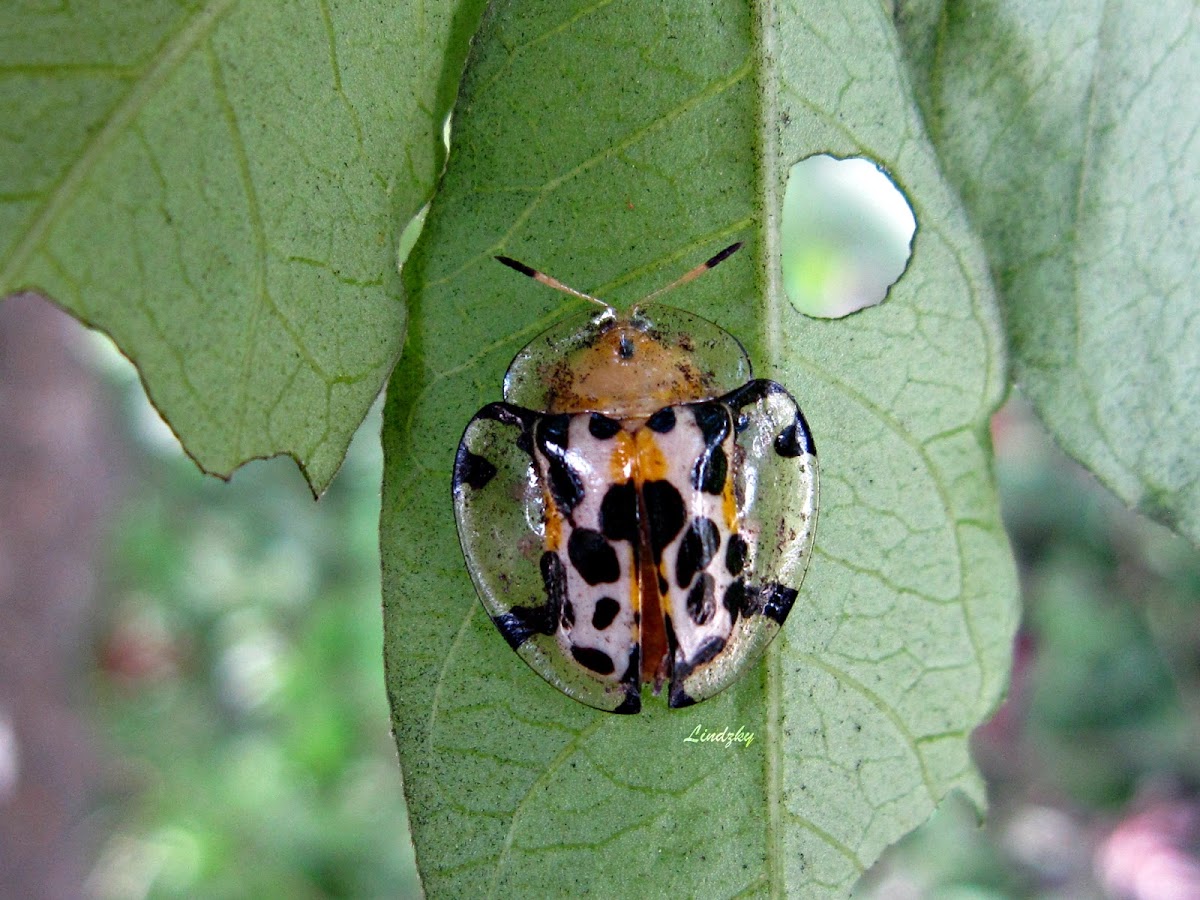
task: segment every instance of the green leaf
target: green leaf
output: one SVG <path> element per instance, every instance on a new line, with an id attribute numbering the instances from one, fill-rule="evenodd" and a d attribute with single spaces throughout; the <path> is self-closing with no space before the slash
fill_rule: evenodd
<path id="1" fill-rule="evenodd" d="M 9 1 L 0 10 L 0 293 L 36 288 L 109 335 L 138 366 L 149 395 L 201 468 L 225 476 L 249 458 L 286 453 L 295 457 L 315 491 L 321 492 L 339 467 L 345 448 L 400 352 L 406 318 L 395 264 L 398 231 L 429 197 L 443 162 L 442 131 L 480 2 L 243 3 L 144 0 L 71 6 Z"/>
<path id="2" fill-rule="evenodd" d="M 986 245 L 1005 309 L 1016 378 L 1061 446 L 1087 466 L 1122 499 L 1200 543 L 1200 455 L 1196 451 L 1195 424 L 1200 418 L 1200 109 L 1193 87 L 1200 78 L 1200 8 L 1192 0 L 1056 3 L 1027 0 L 962 4 L 923 0 L 903 5 L 902 30 L 934 143 Z"/>
<path id="3" fill-rule="evenodd" d="M 385 407 L 382 536 L 388 689 L 426 892 L 437 896 L 681 895 L 842 896 L 887 845 L 923 821 L 950 789 L 982 794 L 968 757 L 967 735 L 994 708 L 1005 684 L 1016 611 L 1013 565 L 997 512 L 986 423 L 1004 392 L 1004 344 L 982 253 L 944 181 L 905 84 L 893 25 L 875 0 L 769 3 L 620 2 L 495 4 L 478 34 L 456 111 L 450 166 L 404 274 L 410 297 L 410 336 Z M 625 306 L 739 237 L 750 247 L 669 300 L 721 324 L 747 344 L 760 376 L 776 378 L 795 392 L 812 426 L 822 462 L 822 504 L 813 566 L 788 624 L 761 664 L 730 690 L 693 708 L 670 712 L 656 700 L 639 716 L 611 716 L 576 704 L 545 684 L 514 655 L 483 613 L 459 553 L 448 483 L 457 440 L 476 409 L 500 397 L 504 368 L 525 342 L 580 305 L 502 268 L 490 258 L 500 251 Z M 779 216 L 788 167 L 814 152 L 868 155 L 888 169 L 907 193 L 919 222 L 911 266 L 885 303 L 840 321 L 807 320 L 789 305 L 780 285 Z M 686 740 L 696 728 L 753 731 L 752 744 L 728 749 Z"/>

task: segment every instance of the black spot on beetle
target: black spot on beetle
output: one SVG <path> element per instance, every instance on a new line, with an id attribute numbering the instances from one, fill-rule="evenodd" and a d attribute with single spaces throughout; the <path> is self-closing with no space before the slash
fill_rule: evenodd
<path id="1" fill-rule="evenodd" d="M 804 454 L 816 455 L 815 443 L 808 425 L 801 411 L 797 406 L 795 421 L 776 441 L 776 450 L 784 455 L 797 456 Z M 792 434 L 785 438 L 789 430 Z M 785 447 L 780 447 L 781 442 Z"/>
<path id="2" fill-rule="evenodd" d="M 559 619 L 561 612 L 567 600 L 567 580 L 565 568 L 558 554 L 551 551 L 545 551 L 540 558 L 540 568 L 547 601 L 546 605 L 548 626 L 543 633 L 551 633 L 555 624 Z"/>
<path id="3" fill-rule="evenodd" d="M 621 704 L 611 711 L 616 714 L 637 714 L 641 711 L 640 695 L 636 688 L 627 688 L 624 699 Z"/>
<path id="4" fill-rule="evenodd" d="M 674 539 L 683 526 L 685 515 L 683 500 L 677 488 L 667 481 L 647 481 L 642 487 L 642 496 L 645 503 L 651 549 L 656 563 L 660 561 L 663 549 Z"/>
<path id="5" fill-rule="evenodd" d="M 507 613 L 492 618 L 493 623 L 512 649 L 518 650 L 525 641 L 535 634 L 552 634 L 553 628 L 546 627 L 547 607 L 515 607 Z"/>
<path id="6" fill-rule="evenodd" d="M 515 405 L 502 402 L 493 402 L 481 408 L 472 421 L 489 420 L 519 428 L 520 432 L 516 440 L 516 445 L 523 451 L 531 455 L 533 447 L 531 437 L 531 433 L 535 424 L 540 417 L 538 413 Z"/>
<path id="7" fill-rule="evenodd" d="M 636 489 L 632 481 L 610 486 L 602 501 L 599 516 L 601 531 L 605 537 L 611 540 L 629 541 L 636 544 L 639 536 L 637 501 Z"/>
<path id="8" fill-rule="evenodd" d="M 797 590 L 777 583 L 769 583 L 760 587 L 748 588 L 745 609 L 747 614 L 758 614 L 768 617 L 782 626 L 798 594 Z"/>
<path id="9" fill-rule="evenodd" d="M 729 433 L 731 423 L 729 408 L 718 402 L 692 404 L 691 410 L 704 441 L 705 449 L 700 455 L 692 472 L 692 484 L 698 490 L 712 494 L 719 494 L 723 491 L 728 471 L 728 459 L 722 445 Z"/>
<path id="10" fill-rule="evenodd" d="M 745 583 L 743 579 L 737 579 L 727 586 L 722 603 L 728 611 L 732 621 L 736 622 L 739 615 L 743 615 L 746 609 L 747 595 Z"/>
<path id="11" fill-rule="evenodd" d="M 676 560 L 676 582 L 680 588 L 688 588 L 697 572 L 703 571 L 713 559 L 719 548 L 721 537 L 718 527 L 711 519 L 701 517 L 694 520 L 689 526 L 681 541 Z"/>
<path id="12" fill-rule="evenodd" d="M 665 635 L 667 644 L 667 652 L 668 660 L 673 663 L 677 655 L 678 649 L 678 641 L 673 626 L 672 618 L 670 614 L 666 613 L 663 618 Z"/>
<path id="13" fill-rule="evenodd" d="M 635 346 L 626 334 L 622 334 L 619 339 L 618 348 L 619 357 L 624 360 L 629 360 L 635 355 Z"/>
<path id="14" fill-rule="evenodd" d="M 640 649 L 638 644 L 635 642 L 631 644 L 627 660 L 626 670 L 621 677 L 621 681 L 634 696 L 638 695 L 641 682 L 640 674 Z"/>
<path id="15" fill-rule="evenodd" d="M 704 442 L 710 448 L 723 442 L 728 433 L 730 425 L 730 416 L 728 408 L 719 402 L 695 403 L 692 410 L 697 425 L 701 430 Z"/>
<path id="16" fill-rule="evenodd" d="M 718 656 L 725 649 L 726 641 L 725 637 L 715 636 L 708 639 L 696 652 L 690 663 L 692 669 L 709 662 Z"/>
<path id="17" fill-rule="evenodd" d="M 746 406 L 760 402 L 768 396 L 775 393 L 787 393 L 786 389 L 777 383 L 767 379 L 752 379 L 742 386 L 737 388 L 720 398 L 720 402 L 735 410 L 740 410 Z"/>
<path id="18" fill-rule="evenodd" d="M 682 680 L 677 678 L 672 680 L 670 690 L 668 704 L 669 708 L 675 709 L 679 709 L 694 705 L 697 701 L 686 693 L 683 687 Z"/>
<path id="19" fill-rule="evenodd" d="M 558 455 L 567 448 L 569 437 L 569 416 L 565 414 L 558 414 L 545 416 L 537 425 L 537 444 L 548 455 Z"/>
<path id="20" fill-rule="evenodd" d="M 575 614 L 573 605 L 569 598 L 564 598 L 561 612 L 560 621 L 564 630 L 569 630 L 574 626 L 575 620 Z"/>
<path id="21" fill-rule="evenodd" d="M 615 619 L 620 610 L 620 606 L 614 598 L 608 596 L 604 596 L 598 599 L 593 610 L 592 625 L 596 630 L 602 631 L 608 628 Z"/>
<path id="22" fill-rule="evenodd" d="M 576 661 L 586 668 L 601 675 L 610 675 L 616 670 L 612 658 L 606 653 L 598 649 L 572 646 L 571 652 Z"/>
<path id="23" fill-rule="evenodd" d="M 518 427 L 525 431 L 531 427 L 538 415 L 530 410 L 504 402 L 494 402 L 486 405 L 476 414 L 475 419 L 497 421 L 503 424 Z"/>
<path id="24" fill-rule="evenodd" d="M 776 583 L 771 583 L 764 586 L 759 592 L 757 605 L 761 614 L 774 620 L 782 626 L 798 595 L 798 590 Z"/>
<path id="25" fill-rule="evenodd" d="M 597 531 L 584 528 L 576 528 L 572 532 L 568 541 L 568 555 L 572 564 L 589 585 L 616 582 L 620 576 L 620 566 L 614 549 L 605 537 Z"/>
<path id="26" fill-rule="evenodd" d="M 533 607 L 517 606 L 500 616 L 493 617 L 492 621 L 511 647 L 516 650 L 534 634 L 552 634 L 557 626 L 567 600 L 566 572 L 556 553 L 548 551 L 541 556 L 540 566 L 547 599 L 547 604 Z"/>
<path id="27" fill-rule="evenodd" d="M 774 446 L 776 453 L 780 456 L 786 458 L 794 458 L 800 456 L 804 451 L 801 443 L 797 438 L 797 428 L 795 422 L 785 428 L 775 439 Z"/>
<path id="28" fill-rule="evenodd" d="M 606 440 L 617 434 L 621 427 L 619 422 L 599 413 L 592 413 L 589 420 L 589 433 L 594 437 L 600 440 Z"/>
<path id="29" fill-rule="evenodd" d="M 710 621 L 715 612 L 715 585 L 713 577 L 706 573 L 702 573 L 689 592 L 686 601 L 686 607 L 690 617 L 698 625 L 703 625 Z"/>
<path id="30" fill-rule="evenodd" d="M 708 639 L 696 652 L 691 660 L 685 661 L 677 659 L 673 670 L 671 687 L 668 705 L 672 708 L 680 708 L 692 705 L 697 701 L 685 692 L 683 684 L 696 668 L 709 662 L 721 653 L 726 648 L 726 640 L 718 635 Z"/>
<path id="31" fill-rule="evenodd" d="M 647 420 L 646 425 L 649 429 L 657 433 L 665 434 L 670 432 L 676 427 L 676 414 L 673 408 L 669 407 L 664 407 L 656 412 Z"/>
<path id="32" fill-rule="evenodd" d="M 727 456 L 723 448 L 719 445 L 706 449 L 697 460 L 692 473 L 692 484 L 697 490 L 714 495 L 719 495 L 723 492 L 728 472 L 728 463 Z"/>
<path id="33" fill-rule="evenodd" d="M 777 453 L 786 458 L 793 458 L 807 453 L 815 455 L 816 451 L 811 432 L 803 415 L 791 394 L 781 385 L 776 382 L 765 379 L 755 379 L 723 396 L 720 401 L 736 411 L 746 406 L 762 402 L 768 397 L 783 395 L 795 411 L 795 419 L 775 439 L 774 446 Z"/>
<path id="34" fill-rule="evenodd" d="M 567 460 L 567 452 L 569 417 L 563 414 L 544 417 L 538 422 L 535 439 L 537 446 L 546 460 L 548 479 L 551 496 L 564 514 L 569 515 L 581 500 L 584 492 L 581 480 Z"/>
<path id="35" fill-rule="evenodd" d="M 734 576 L 740 575 L 744 568 L 748 551 L 747 543 L 741 534 L 734 533 L 730 538 L 726 548 L 725 565 L 728 572 Z"/>
<path id="36" fill-rule="evenodd" d="M 465 484 L 473 489 L 478 490 L 486 486 L 497 473 L 497 468 L 487 459 L 470 451 L 465 445 L 460 445 L 455 461 L 453 476 L 453 484 L 456 489 Z"/>

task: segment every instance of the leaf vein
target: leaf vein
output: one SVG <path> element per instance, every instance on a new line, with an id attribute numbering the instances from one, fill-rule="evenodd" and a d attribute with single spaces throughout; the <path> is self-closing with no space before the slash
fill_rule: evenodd
<path id="1" fill-rule="evenodd" d="M 46 195 L 45 202 L 20 241 L 0 267 L 0 289 L 12 284 L 47 235 L 119 135 L 123 133 L 154 93 L 191 51 L 205 40 L 220 19 L 234 4 L 235 0 L 211 0 L 173 39 L 165 43 L 160 51 L 143 70 L 143 76 L 131 86 L 129 91 L 58 182 Z"/>

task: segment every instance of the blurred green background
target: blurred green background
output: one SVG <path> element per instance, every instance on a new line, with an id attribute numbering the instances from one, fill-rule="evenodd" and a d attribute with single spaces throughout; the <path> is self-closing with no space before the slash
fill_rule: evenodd
<path id="1" fill-rule="evenodd" d="M 107 759 L 103 802 L 94 814 L 99 845 L 88 888 L 102 898 L 221 896 L 256 897 L 413 897 L 420 896 L 382 677 L 378 547 L 379 488 L 382 468 L 377 410 L 362 429 L 335 484 L 317 504 L 290 459 L 253 462 L 237 472 L 229 486 L 199 473 L 147 402 L 130 365 L 98 336 L 95 355 L 121 413 L 136 478 L 130 482 L 109 531 L 100 612 L 93 637 L 92 720 Z"/>

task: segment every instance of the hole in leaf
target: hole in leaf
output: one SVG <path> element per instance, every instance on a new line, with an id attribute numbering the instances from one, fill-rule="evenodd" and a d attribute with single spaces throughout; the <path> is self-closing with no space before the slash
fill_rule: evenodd
<path id="1" fill-rule="evenodd" d="M 432 202 L 431 197 L 403 228 L 397 242 L 397 270 L 402 271 L 404 263 L 413 248 L 423 229 L 426 218 Z M 441 137 L 443 153 L 442 174 L 449 157 L 452 126 L 452 114 L 447 114 L 443 121 Z"/>
<path id="2" fill-rule="evenodd" d="M 838 318 L 880 302 L 907 266 L 917 222 L 904 195 L 876 164 L 864 158 L 839 159 L 819 154 L 796 163 L 790 170 L 785 196 L 781 230 L 783 284 L 790 301 L 801 312 L 815 317 Z"/>
<path id="3" fill-rule="evenodd" d="M 430 207 L 431 201 L 426 203 L 406 225 L 402 231 L 398 240 L 397 255 L 397 269 L 402 269 L 403 265 L 423 230 L 425 220 Z"/>

